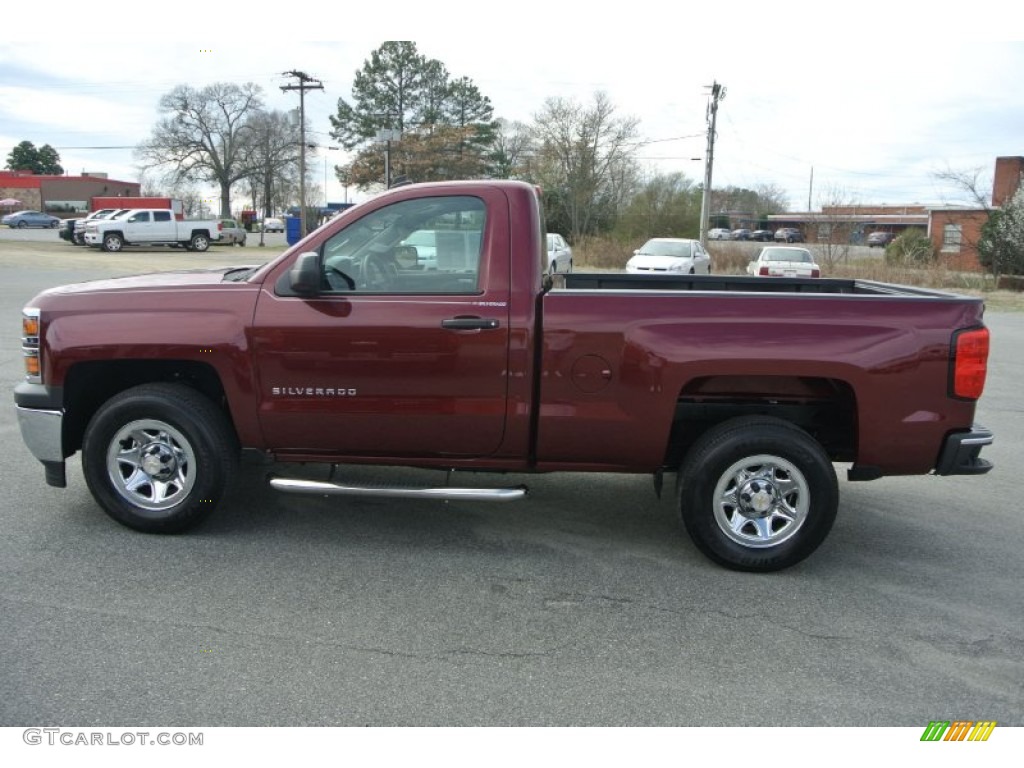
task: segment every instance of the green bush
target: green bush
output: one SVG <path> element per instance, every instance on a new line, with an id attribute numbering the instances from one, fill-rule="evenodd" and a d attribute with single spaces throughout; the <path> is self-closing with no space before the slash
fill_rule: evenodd
<path id="1" fill-rule="evenodd" d="M 894 266 L 927 266 L 935 262 L 937 254 L 931 242 L 926 233 L 919 229 L 908 229 L 886 246 L 885 259 L 887 265 Z"/>

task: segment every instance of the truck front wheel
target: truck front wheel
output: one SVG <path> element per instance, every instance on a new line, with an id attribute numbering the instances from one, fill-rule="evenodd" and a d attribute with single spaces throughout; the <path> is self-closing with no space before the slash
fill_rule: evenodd
<path id="1" fill-rule="evenodd" d="M 189 248 L 194 251 L 201 252 L 207 251 L 209 247 L 209 238 L 203 234 L 194 234 L 190 241 Z"/>
<path id="2" fill-rule="evenodd" d="M 233 432 L 226 417 L 207 397 L 184 385 L 155 383 L 137 386 L 120 393 L 101 406 L 88 424 L 83 443 L 83 470 L 88 487 L 96 500 L 112 518 L 129 527 L 148 533 L 177 533 L 197 525 L 211 513 L 231 484 L 237 464 L 238 451 Z"/>
<path id="3" fill-rule="evenodd" d="M 112 233 L 103 236 L 102 243 L 102 250 L 109 252 L 118 252 L 122 250 L 123 246 L 123 239 L 118 233 Z"/>
<path id="4" fill-rule="evenodd" d="M 730 569 L 757 572 L 775 571 L 794 565 L 810 555 L 824 540 L 835 521 L 838 505 L 838 486 L 834 469 L 822 446 L 802 429 L 783 420 L 764 416 L 733 418 L 707 431 L 691 448 L 680 470 L 679 499 L 682 521 L 698 549 L 714 561 Z"/>

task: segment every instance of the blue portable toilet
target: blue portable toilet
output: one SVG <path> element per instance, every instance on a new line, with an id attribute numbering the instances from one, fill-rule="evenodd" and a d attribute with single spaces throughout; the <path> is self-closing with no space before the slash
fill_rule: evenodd
<path id="1" fill-rule="evenodd" d="M 288 245 L 293 245 L 301 239 L 301 221 L 300 217 L 294 216 L 289 216 L 285 218 L 286 230 L 286 241 Z"/>

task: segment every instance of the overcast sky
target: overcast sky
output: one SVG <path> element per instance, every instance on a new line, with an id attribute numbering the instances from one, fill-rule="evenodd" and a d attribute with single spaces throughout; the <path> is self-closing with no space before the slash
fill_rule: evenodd
<path id="1" fill-rule="evenodd" d="M 637 117 L 644 144 L 638 156 L 649 171 L 678 171 L 702 180 L 709 85 L 716 80 L 728 89 L 719 109 L 713 186 L 775 184 L 787 191 L 791 209 L 815 208 L 834 194 L 858 203 L 952 203 L 964 200 L 962 192 L 935 179 L 938 171 L 981 168 L 988 179 L 997 155 L 1024 155 L 1024 42 L 1004 39 L 998 30 L 1023 30 L 1021 10 L 1001 11 L 997 25 L 974 3 L 969 21 L 958 18 L 964 5 L 930 5 L 928 15 L 872 0 L 835 14 L 837 6 L 818 3 L 771 4 L 771 16 L 763 19 L 765 5 L 732 4 L 703 12 L 677 6 L 678 20 L 665 17 L 666 3 L 634 2 L 616 5 L 613 15 L 596 3 L 551 5 L 529 0 L 509 4 L 444 2 L 410 4 L 404 1 L 364 8 L 351 5 L 325 11 L 313 5 L 300 23 L 288 7 L 241 6 L 213 15 L 190 2 L 170 4 L 175 11 L 141 18 L 137 5 L 104 4 L 105 14 L 53 13 L 40 30 L 3 28 L 0 37 L 0 161 L 21 140 L 57 147 L 67 172 L 104 171 L 123 180 L 139 179 L 131 148 L 151 134 L 160 97 L 181 82 L 199 87 L 218 81 L 260 84 L 269 108 L 296 108 L 298 94 L 281 92 L 286 70 L 299 69 L 321 80 L 325 90 L 306 93 L 307 121 L 311 142 L 330 146 L 328 118 L 341 96 L 351 101 L 351 80 L 372 52 L 389 38 L 413 39 L 423 55 L 441 60 L 453 77 L 469 77 L 492 102 L 497 117 L 529 123 L 549 96 L 588 104 L 596 91 L 605 91 L 621 116 Z M 216 30 L 211 39 L 150 38 L 162 27 L 179 32 Z M 344 152 L 323 150 L 309 159 L 315 168 L 344 161 Z M 341 186 L 329 179 L 329 200 L 342 200 Z"/>

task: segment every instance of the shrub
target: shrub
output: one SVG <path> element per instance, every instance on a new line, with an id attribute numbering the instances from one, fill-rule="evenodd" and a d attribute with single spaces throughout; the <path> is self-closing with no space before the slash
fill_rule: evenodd
<path id="1" fill-rule="evenodd" d="M 885 258 L 886 263 L 891 266 L 927 266 L 935 262 L 937 254 L 928 236 L 922 231 L 918 229 L 909 229 L 886 245 Z"/>

